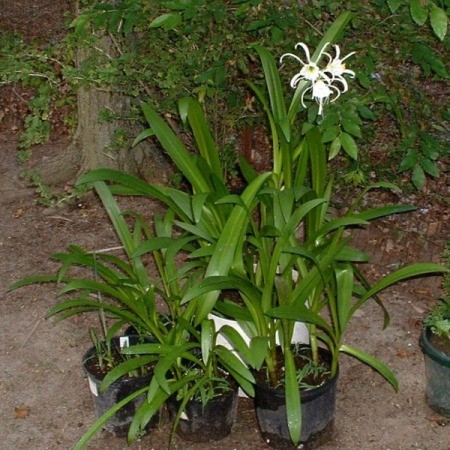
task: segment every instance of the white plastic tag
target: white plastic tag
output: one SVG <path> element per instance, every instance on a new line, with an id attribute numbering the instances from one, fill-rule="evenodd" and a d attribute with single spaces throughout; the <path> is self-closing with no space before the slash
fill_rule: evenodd
<path id="1" fill-rule="evenodd" d="M 97 397 L 98 396 L 98 392 L 97 387 L 94 381 L 89 377 L 88 376 L 89 388 L 90 390 L 93 395 Z"/>
<path id="2" fill-rule="evenodd" d="M 129 337 L 127 336 L 123 336 L 125 337 L 120 337 L 119 340 L 120 349 L 123 349 L 129 347 Z"/>

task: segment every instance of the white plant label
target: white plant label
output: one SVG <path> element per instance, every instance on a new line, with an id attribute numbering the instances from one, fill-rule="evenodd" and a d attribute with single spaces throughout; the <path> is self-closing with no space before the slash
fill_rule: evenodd
<path id="1" fill-rule="evenodd" d="M 129 337 L 127 336 L 123 336 L 125 337 L 120 337 L 119 340 L 120 349 L 128 348 L 129 346 Z"/>
<path id="2" fill-rule="evenodd" d="M 93 395 L 97 397 L 98 396 L 98 392 L 97 387 L 94 381 L 89 377 L 88 376 L 89 388 L 90 390 Z"/>

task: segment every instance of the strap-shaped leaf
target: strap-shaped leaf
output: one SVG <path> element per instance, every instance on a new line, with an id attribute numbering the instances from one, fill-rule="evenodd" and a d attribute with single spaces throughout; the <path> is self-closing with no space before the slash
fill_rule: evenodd
<path id="1" fill-rule="evenodd" d="M 271 109 L 275 121 L 280 127 L 285 135 L 286 140 L 290 141 L 289 123 L 286 123 L 285 119 L 287 117 L 283 91 L 279 75 L 279 71 L 271 54 L 268 50 L 262 47 L 256 47 L 256 50 L 260 58 L 265 76 L 265 79 L 270 101 Z"/>
<path id="2" fill-rule="evenodd" d="M 244 203 L 245 207 L 236 205 L 229 216 L 217 243 L 213 254 L 206 270 L 205 277 L 227 275 L 234 261 L 236 250 L 241 243 L 242 237 L 247 225 L 251 218 L 251 206 L 256 195 L 263 184 L 272 176 L 269 172 L 265 174 L 260 174 L 245 190 L 241 196 Z M 219 292 L 211 292 L 200 299 L 196 315 L 196 322 L 200 323 L 211 311 L 218 297 Z"/>
<path id="3" fill-rule="evenodd" d="M 113 368 L 112 370 L 107 373 L 100 386 L 99 391 L 103 392 L 115 381 L 122 377 L 126 377 L 129 373 L 139 369 L 144 368 L 156 360 L 155 356 L 144 356 L 142 357 L 132 358 L 127 360 Z"/>
<path id="4" fill-rule="evenodd" d="M 295 446 L 300 440 L 302 420 L 302 415 L 300 395 L 300 390 L 296 375 L 296 369 L 294 359 L 290 349 L 285 349 L 284 352 L 285 374 L 285 387 L 286 409 L 288 427 L 291 439 Z"/>
<path id="5" fill-rule="evenodd" d="M 435 273 L 436 274 L 448 273 L 450 270 L 444 266 L 432 263 L 414 263 L 389 274 L 383 278 L 370 289 L 367 290 L 366 294 L 361 297 L 353 306 L 351 314 L 353 315 L 355 311 L 361 307 L 364 302 L 381 291 L 394 284 L 407 279 L 411 278 Z"/>
<path id="6" fill-rule="evenodd" d="M 330 306 L 335 307 L 339 324 L 339 331 L 341 336 L 345 331 L 348 323 L 352 315 L 350 315 L 352 302 L 354 281 L 354 274 L 350 264 L 335 268 L 337 299 L 337 303 Z"/>
<path id="7" fill-rule="evenodd" d="M 148 387 L 147 386 L 134 392 L 128 396 L 124 399 L 117 403 L 111 408 L 104 413 L 87 431 L 78 442 L 74 448 L 74 450 L 82 450 L 89 442 L 96 432 L 100 430 L 105 423 L 119 410 L 139 396 L 147 391 Z"/>
<path id="8" fill-rule="evenodd" d="M 189 123 L 194 134 L 197 146 L 201 155 L 208 163 L 211 173 L 213 174 L 224 184 L 222 163 L 220 162 L 219 153 L 209 129 L 204 113 L 198 101 L 192 98 L 185 98 L 180 101 L 180 112 L 185 111 Z"/>
<path id="9" fill-rule="evenodd" d="M 188 151 L 166 122 L 156 113 L 149 103 L 142 103 L 141 106 L 147 120 L 158 139 L 174 163 L 190 183 L 196 193 L 205 192 L 210 192 L 210 187 L 207 180 L 198 168 L 194 157 Z"/>
<path id="10" fill-rule="evenodd" d="M 373 356 L 366 353 L 358 349 L 346 345 L 342 345 L 339 350 L 339 351 L 353 356 L 371 367 L 381 374 L 393 387 L 397 392 L 398 388 L 398 381 L 394 373 L 383 363 L 379 360 Z"/>

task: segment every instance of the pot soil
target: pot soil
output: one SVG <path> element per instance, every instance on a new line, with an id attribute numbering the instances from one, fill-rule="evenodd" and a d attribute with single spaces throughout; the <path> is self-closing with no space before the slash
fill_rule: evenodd
<path id="1" fill-rule="evenodd" d="M 187 403 L 185 409 L 180 418 L 176 432 L 182 439 L 193 442 L 207 442 L 221 440 L 230 434 L 236 419 L 238 403 L 238 386 L 213 398 L 204 406 L 201 401 L 192 400 Z M 172 398 L 167 401 L 167 408 L 170 416 L 173 420 L 178 412 L 181 403 Z"/>
<path id="2" fill-rule="evenodd" d="M 83 368 L 88 378 L 88 382 L 97 416 L 100 417 L 113 406 L 133 393 L 149 384 L 152 376 L 151 373 L 133 377 L 123 377 L 117 380 L 113 383 L 104 391 L 100 393 L 100 386 L 108 371 L 100 368 L 98 364 L 98 359 L 96 355 L 96 348 L 92 347 L 85 354 L 83 358 Z M 115 413 L 115 415 L 102 427 L 107 431 L 111 432 L 118 437 L 124 437 L 128 434 L 129 426 L 137 409 L 141 405 L 145 398 L 145 392 L 128 403 Z M 128 339 L 128 345 L 133 345 L 141 342 L 139 336 L 129 336 L 120 338 L 116 337 L 112 339 L 113 356 L 120 359 L 120 348 L 124 348 L 123 341 L 121 343 L 120 339 Z M 158 422 L 159 418 L 155 416 L 148 425 L 148 429 L 154 427 Z M 117 364 L 122 360 L 116 360 Z"/>
<path id="3" fill-rule="evenodd" d="M 335 412 L 336 390 L 338 374 L 324 382 L 320 386 L 301 391 L 301 402 L 302 426 L 299 446 L 294 445 L 290 437 L 286 413 L 286 401 L 284 389 L 269 387 L 260 381 L 255 386 L 255 396 L 254 400 L 257 418 L 262 436 L 265 441 L 270 447 L 278 449 L 287 449 L 291 450 L 296 448 L 313 449 L 326 442 L 330 439 L 333 433 Z M 329 361 L 328 351 L 321 349 L 320 353 L 324 361 Z"/>
<path id="4" fill-rule="evenodd" d="M 450 418 L 450 342 L 446 339 L 440 337 L 432 333 L 430 329 L 425 328 L 422 333 L 420 341 L 425 356 L 426 378 L 426 394 L 428 405 L 437 413 L 447 418 Z"/>

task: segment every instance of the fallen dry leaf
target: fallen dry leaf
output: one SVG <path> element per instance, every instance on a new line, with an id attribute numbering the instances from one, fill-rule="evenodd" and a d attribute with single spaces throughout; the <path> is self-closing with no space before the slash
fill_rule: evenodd
<path id="1" fill-rule="evenodd" d="M 410 352 L 404 349 L 398 349 L 396 353 L 396 355 L 400 358 L 407 358 L 411 356 Z"/>
<path id="2" fill-rule="evenodd" d="M 442 416 L 435 414 L 437 415 L 431 415 L 427 417 L 427 420 L 431 422 L 433 422 L 440 426 L 444 426 L 448 425 L 450 421 L 446 418 Z"/>
<path id="3" fill-rule="evenodd" d="M 14 408 L 15 412 L 15 419 L 21 419 L 25 418 L 29 415 L 30 411 L 30 407 L 26 406 L 22 407 L 16 407 Z"/>
<path id="4" fill-rule="evenodd" d="M 15 219 L 19 218 L 25 213 L 25 209 L 23 208 L 18 208 L 13 214 L 13 218 L 15 218 Z"/>

